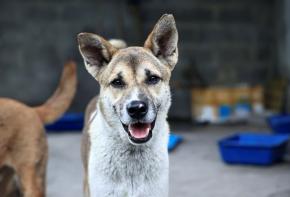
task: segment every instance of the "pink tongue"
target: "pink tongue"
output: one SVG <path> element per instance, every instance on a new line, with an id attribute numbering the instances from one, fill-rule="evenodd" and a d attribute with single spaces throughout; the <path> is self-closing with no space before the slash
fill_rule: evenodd
<path id="1" fill-rule="evenodd" d="M 129 131 L 132 137 L 139 139 L 141 139 L 147 137 L 151 128 L 151 124 L 146 123 L 142 124 L 144 123 L 138 123 L 136 124 L 130 124 L 129 127 Z"/>

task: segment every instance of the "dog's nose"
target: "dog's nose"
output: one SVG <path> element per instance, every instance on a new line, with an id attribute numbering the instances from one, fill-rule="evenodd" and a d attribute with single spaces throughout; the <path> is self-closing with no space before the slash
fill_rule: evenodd
<path id="1" fill-rule="evenodd" d="M 148 108 L 146 103 L 142 101 L 134 101 L 130 102 L 127 106 L 127 111 L 130 116 L 131 117 L 135 119 L 140 119 L 144 117 L 147 113 L 148 112 Z"/>

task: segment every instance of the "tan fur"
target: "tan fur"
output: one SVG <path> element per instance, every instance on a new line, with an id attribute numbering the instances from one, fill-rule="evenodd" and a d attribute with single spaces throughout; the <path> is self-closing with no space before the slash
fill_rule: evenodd
<path id="1" fill-rule="evenodd" d="M 22 193 L 24 197 L 45 197 L 45 180 L 48 151 L 47 142 L 43 123 L 52 122 L 65 112 L 72 100 L 76 89 L 76 65 L 72 62 L 70 62 L 65 65 L 62 77 L 59 86 L 53 95 L 44 105 L 34 108 L 26 105 L 14 100 L 5 98 L 0 98 L 0 167 L 4 167 L 7 166 L 14 171 L 17 176 L 20 183 Z M 12 184 L 14 173 L 8 173 L 5 169 L 2 175 L 5 178 L 0 181 L 0 191 L 10 190 L 9 188 L 5 188 Z"/>
<path id="2" fill-rule="evenodd" d="M 61 116 L 66 110 L 69 107 L 72 100 L 75 94 L 76 88 L 77 79 L 76 76 L 76 67 L 75 62 L 71 61 L 66 64 L 62 74 L 60 83 L 58 87 L 52 96 L 52 97 L 47 100 L 44 104 L 40 106 L 35 108 L 40 117 L 44 124 L 45 123 L 49 123 L 53 122 Z"/>

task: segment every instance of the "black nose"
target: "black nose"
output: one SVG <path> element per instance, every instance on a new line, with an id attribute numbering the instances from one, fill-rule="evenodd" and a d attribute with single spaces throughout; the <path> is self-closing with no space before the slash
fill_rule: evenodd
<path id="1" fill-rule="evenodd" d="M 127 106 L 127 111 L 130 116 L 131 117 L 135 119 L 139 119 L 143 118 L 146 114 L 148 110 L 147 104 L 145 102 L 141 101 L 134 101 L 130 102 Z"/>

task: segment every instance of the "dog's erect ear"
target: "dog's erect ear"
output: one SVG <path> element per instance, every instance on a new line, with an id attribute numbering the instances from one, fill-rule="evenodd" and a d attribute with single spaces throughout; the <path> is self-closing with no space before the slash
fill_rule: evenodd
<path id="1" fill-rule="evenodd" d="M 159 20 L 145 42 L 144 46 L 145 48 L 149 48 L 157 58 L 165 64 L 167 64 L 170 68 L 172 70 L 176 64 L 178 59 L 178 49 L 177 45 L 178 41 L 178 34 L 175 22 L 173 15 L 169 14 L 164 14 Z"/>
<path id="2" fill-rule="evenodd" d="M 93 77 L 98 78 L 98 75 L 101 69 L 107 65 L 110 61 L 113 55 L 117 50 L 117 49 L 113 47 L 110 43 L 103 38 L 95 34 L 89 33 L 81 33 L 79 34 L 78 35 L 78 39 L 79 49 L 85 63 L 85 65 L 88 71 Z"/>

